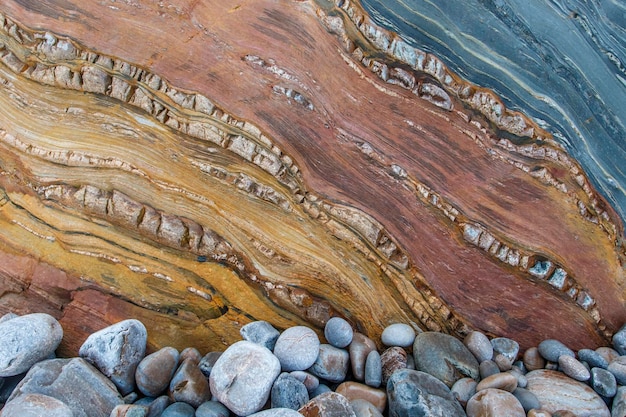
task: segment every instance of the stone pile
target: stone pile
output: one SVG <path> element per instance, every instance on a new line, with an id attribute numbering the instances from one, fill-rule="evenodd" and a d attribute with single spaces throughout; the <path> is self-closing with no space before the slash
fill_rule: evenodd
<path id="1" fill-rule="evenodd" d="M 381 335 L 382 352 L 373 340 L 357 332 L 342 318 L 334 317 L 326 324 L 323 341 L 311 328 L 296 325 L 281 332 L 265 321 L 252 322 L 241 328 L 242 340 L 231 345 L 223 352 L 209 352 L 204 356 L 193 347 L 180 351 L 170 346 L 146 355 L 147 333 L 143 323 L 132 319 L 120 322 L 90 335 L 81 347 L 77 358 L 56 358 L 54 353 L 64 334 L 57 320 L 46 314 L 6 315 L 0 318 L 0 417 L 50 416 L 55 417 L 223 417 L 231 416 L 284 417 L 374 417 L 378 416 L 407 417 L 487 417 L 491 416 L 532 417 L 623 417 L 626 413 L 626 325 L 613 338 L 613 347 L 573 351 L 557 340 L 546 340 L 522 353 L 514 340 L 502 337 L 490 339 L 481 332 L 470 332 L 463 341 L 443 333 L 415 331 L 411 326 L 399 323 L 390 325 Z"/>

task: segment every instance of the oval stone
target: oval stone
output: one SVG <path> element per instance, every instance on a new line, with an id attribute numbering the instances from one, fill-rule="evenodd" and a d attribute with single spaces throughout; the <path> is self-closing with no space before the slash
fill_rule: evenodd
<path id="1" fill-rule="evenodd" d="M 538 344 L 538 350 L 542 357 L 548 361 L 556 363 L 561 355 L 567 355 L 575 358 L 575 353 L 561 342 L 557 340 L 553 339 L 547 339 Z"/>
<path id="2" fill-rule="evenodd" d="M 273 383 L 280 373 L 281 365 L 279 361 L 270 350 L 260 345 L 247 341 L 239 341 L 230 346 L 220 357 L 215 364 L 210 376 L 210 388 L 213 396 L 233 412 L 238 415 L 248 415 L 260 411 L 268 399 Z"/>
<path id="3" fill-rule="evenodd" d="M 595 367 L 605 369 L 608 367 L 608 361 L 601 355 L 595 351 L 590 349 L 582 349 L 578 351 L 578 359 L 587 363 L 591 369 Z"/>
<path id="4" fill-rule="evenodd" d="M 136 369 L 135 376 L 137 387 L 142 394 L 149 397 L 157 397 L 168 388 L 170 382 L 173 376 L 179 361 L 179 353 L 174 347 L 165 347 L 143 358 Z"/>
<path id="5" fill-rule="evenodd" d="M 354 333 L 352 342 L 349 346 L 350 361 L 353 375 L 355 380 L 360 381 L 364 381 L 366 361 L 366 359 L 369 353 L 376 350 L 376 344 L 368 337 L 360 333 Z"/>
<path id="6" fill-rule="evenodd" d="M 501 416 L 514 417 L 526 417 L 526 413 L 518 400 L 510 392 L 492 388 L 489 388 L 478 392 L 468 401 L 466 409 L 467 417 L 497 417 Z"/>
<path id="7" fill-rule="evenodd" d="M 537 347 L 531 347 L 525 351 L 523 357 L 523 361 L 524 365 L 528 371 L 538 370 L 544 368 L 546 363 L 545 359 L 541 355 Z"/>
<path id="8" fill-rule="evenodd" d="M 345 348 L 351 343 L 353 336 L 353 330 L 350 324 L 344 319 L 340 317 L 333 317 L 325 324 L 324 335 L 330 345 L 339 348 Z"/>
<path id="9" fill-rule="evenodd" d="M 463 377 L 468 377 L 479 380 L 479 365 L 475 357 L 465 346 L 461 341 L 450 335 L 436 332 L 425 332 L 417 335 L 413 347 L 413 353 L 416 365 L 416 369 L 423 371 L 437 378 L 450 387 L 459 379 Z"/>
<path id="10" fill-rule="evenodd" d="M 609 417 L 610 413 L 605 403 L 599 395 L 588 386 L 572 379 L 560 372 L 548 370 L 535 370 L 525 375 L 528 381 L 527 390 L 533 393 L 538 399 L 543 409 L 553 413 L 559 410 L 568 410 L 573 412 L 580 417 L 588 417 L 596 415 L 598 417 Z"/>
<path id="11" fill-rule="evenodd" d="M 382 363 L 380 355 L 377 351 L 373 351 L 368 354 L 366 361 L 365 368 L 365 384 L 370 386 L 376 388 L 380 386 L 382 382 Z"/>
<path id="12" fill-rule="evenodd" d="M 140 361 L 144 358 L 147 341 L 147 332 L 145 327 L 139 320 L 129 319 L 117 323 L 91 334 L 79 349 L 79 355 L 95 366 L 117 386 L 121 394 L 125 395 L 133 391 L 135 387 L 135 372 Z"/>
<path id="13" fill-rule="evenodd" d="M 349 366 L 349 354 L 346 350 L 337 348 L 329 344 L 321 344 L 319 348 L 319 354 L 318 356 L 308 371 L 319 378 L 335 383 L 343 382 L 345 380 Z"/>
<path id="14" fill-rule="evenodd" d="M 568 376 L 578 381 L 587 381 L 590 377 L 590 373 L 588 369 L 579 361 L 573 357 L 566 355 L 561 355 L 558 360 L 558 363 L 561 370 L 564 373 Z"/>
<path id="15" fill-rule="evenodd" d="M 283 371 L 305 370 L 312 366 L 318 356 L 320 347 L 320 342 L 316 333 L 310 328 L 303 326 L 295 326 L 285 330 L 277 339 L 274 349 L 274 354 L 278 359 Z"/>
<path id="16" fill-rule="evenodd" d="M 408 347 L 412 345 L 416 336 L 415 330 L 409 325 L 402 323 L 396 323 L 388 326 L 384 329 L 381 335 L 381 341 L 386 346 L 391 346 Z"/>
<path id="17" fill-rule="evenodd" d="M 62 340 L 63 332 L 61 325 L 54 317 L 43 313 L 35 313 L 16 317 L 3 321 L 0 325 L 0 377 L 8 377 L 17 375 L 25 372 L 36 363 L 42 360 L 50 358 Z"/>
<path id="18" fill-rule="evenodd" d="M 600 368 L 596 367 L 591 369 L 590 375 L 591 373 L 590 383 L 592 388 L 600 395 L 604 397 L 610 398 L 616 395 L 617 389 L 617 383 L 615 378 L 613 374 L 607 370 Z"/>
<path id="19" fill-rule="evenodd" d="M 22 395 L 7 403 L 2 409 L 0 414 L 4 417 L 39 417 L 43 416 L 50 417 L 73 417 L 74 415 L 71 409 L 63 402 L 55 398 L 41 394 L 32 393 L 30 394 Z"/>
<path id="20" fill-rule="evenodd" d="M 483 333 L 478 331 L 472 331 L 464 338 L 463 342 L 468 349 L 476 358 L 479 363 L 493 358 L 493 347 L 490 341 L 487 336 Z"/>
<path id="21" fill-rule="evenodd" d="M 506 391 L 513 392 L 517 388 L 518 384 L 518 380 L 516 376 L 509 372 L 504 372 L 500 373 L 494 374 L 483 379 L 477 384 L 476 389 L 477 392 L 492 388 Z"/>

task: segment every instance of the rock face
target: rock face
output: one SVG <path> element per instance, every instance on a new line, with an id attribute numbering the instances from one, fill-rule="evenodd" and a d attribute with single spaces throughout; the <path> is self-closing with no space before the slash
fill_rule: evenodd
<path id="1" fill-rule="evenodd" d="M 285 4 L 263 0 L 235 9 L 228 2 L 171 0 L 169 9 L 156 2 L 107 6 L 98 2 L 51 0 L 43 7 L 31 7 L 21 0 L 5 0 L 0 7 L 0 108 L 0 289 L 0 313 L 17 304 L 23 313 L 40 307 L 69 327 L 64 353 L 75 353 L 85 334 L 133 315 L 148 324 L 154 350 L 175 339 L 178 349 L 202 339 L 201 351 L 215 350 L 238 339 L 240 325 L 264 319 L 281 328 L 304 324 L 320 332 L 331 317 L 342 317 L 375 340 L 390 323 L 412 323 L 423 330 L 464 334 L 471 328 L 513 337 L 527 347 L 561 329 L 568 347 L 603 345 L 626 319 L 623 224 L 613 210 L 595 190 L 580 166 L 531 118 L 508 109 L 496 94 L 462 79 L 432 54 L 413 48 L 400 37 L 375 25 L 357 2 L 315 0 Z"/>

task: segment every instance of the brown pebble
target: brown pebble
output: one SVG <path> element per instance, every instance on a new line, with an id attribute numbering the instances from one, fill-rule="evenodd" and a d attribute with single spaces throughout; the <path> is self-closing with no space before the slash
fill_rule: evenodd
<path id="1" fill-rule="evenodd" d="M 526 414 L 520 402 L 509 392 L 497 389 L 489 388 L 478 392 L 468 401 L 466 409 L 467 417 L 493 417 L 497 416 L 518 417 L 526 417 Z"/>
<path id="2" fill-rule="evenodd" d="M 382 377 L 382 382 L 385 386 L 388 380 L 394 372 L 400 369 L 405 369 L 407 364 L 407 353 L 403 348 L 399 347 L 390 347 L 384 351 L 381 355 Z"/>
<path id="3" fill-rule="evenodd" d="M 518 384 L 518 380 L 516 376 L 509 372 L 504 372 L 496 374 L 487 377 L 480 381 L 476 387 L 476 391 L 479 392 L 486 389 L 493 388 L 502 390 L 512 392 L 517 388 Z"/>
<path id="4" fill-rule="evenodd" d="M 512 367 L 512 361 L 504 355 L 499 353 L 499 354 L 495 355 L 494 359 L 493 360 L 497 365 L 500 371 L 502 372 L 510 370 Z"/>
<path id="5" fill-rule="evenodd" d="M 378 389 L 357 382 L 349 381 L 341 384 L 336 388 L 335 392 L 344 396 L 350 401 L 358 399 L 363 399 L 374 405 L 381 413 L 385 410 L 387 400 L 387 396 L 385 391 Z"/>
<path id="6" fill-rule="evenodd" d="M 531 347 L 525 351 L 523 357 L 523 361 L 524 365 L 528 371 L 531 371 L 544 368 L 546 362 L 544 358 L 540 355 L 537 347 Z"/>

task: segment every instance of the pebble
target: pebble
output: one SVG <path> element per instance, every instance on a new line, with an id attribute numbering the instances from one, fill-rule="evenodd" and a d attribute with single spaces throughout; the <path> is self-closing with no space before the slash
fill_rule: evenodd
<path id="1" fill-rule="evenodd" d="M 366 359 L 370 352 L 376 350 L 376 345 L 373 340 L 362 334 L 355 331 L 351 344 L 349 346 L 350 361 L 353 375 L 355 380 L 360 381 L 364 381 L 365 373 Z"/>
<path id="2" fill-rule="evenodd" d="M 519 344 L 515 341 L 509 338 L 503 337 L 499 337 L 491 339 L 491 344 L 494 351 L 494 355 L 500 354 L 504 356 L 509 361 L 511 365 L 516 360 L 519 353 Z"/>
<path id="3" fill-rule="evenodd" d="M 614 375 L 616 380 L 619 385 L 626 385 L 626 356 L 619 356 L 609 363 L 607 370 Z"/>
<path id="4" fill-rule="evenodd" d="M 491 388 L 489 388 L 478 392 L 468 401 L 466 409 L 467 417 L 495 417 L 499 416 L 516 417 L 526 417 L 526 413 L 520 403 L 514 395 L 507 391 Z"/>
<path id="5" fill-rule="evenodd" d="M 208 381 L 204 375 L 200 370 L 196 361 L 192 358 L 186 358 L 181 364 L 176 371 L 169 384 L 169 395 L 175 401 L 188 403 L 195 408 L 206 401 L 211 400 L 211 393 Z"/>
<path id="6" fill-rule="evenodd" d="M 374 405 L 381 414 L 385 409 L 387 402 L 387 396 L 386 391 L 374 388 L 358 382 L 352 381 L 341 383 L 334 391 L 346 397 L 350 401 L 361 399 L 365 400 Z"/>
<path id="7" fill-rule="evenodd" d="M 613 398 L 612 413 L 612 417 L 622 417 L 626 415 L 626 386 L 620 386 L 617 390 L 615 397 Z"/>
<path id="8" fill-rule="evenodd" d="M 597 353 L 601 356 L 606 360 L 607 364 L 614 360 L 616 358 L 620 356 L 618 352 L 615 350 L 609 347 L 600 347 L 595 350 L 596 354 Z"/>
<path id="9" fill-rule="evenodd" d="M 488 377 L 492 375 L 500 373 L 500 370 L 497 364 L 492 360 L 486 360 L 482 362 L 481 362 L 479 366 L 479 370 L 480 378 L 483 379 Z"/>
<path id="10" fill-rule="evenodd" d="M 33 393 L 47 395 L 63 402 L 69 406 L 73 413 L 74 417 L 108 417 L 117 404 L 122 404 L 123 400 L 114 384 L 94 367 L 82 358 L 73 358 L 71 359 L 54 359 L 43 361 L 33 365 L 22 381 L 18 384 L 9 398 L 9 402 L 21 396 Z"/>
<path id="11" fill-rule="evenodd" d="M 36 363 L 53 355 L 63 336 L 63 329 L 57 320 L 48 314 L 40 313 L 36 313 L 5 319 L 0 325 L 0 377 L 9 377 L 24 373 Z"/>
<path id="12" fill-rule="evenodd" d="M 230 417 L 230 412 L 224 405 L 217 401 L 207 401 L 198 407 L 195 412 L 195 417 Z"/>
<path id="13" fill-rule="evenodd" d="M 538 344 L 538 350 L 542 357 L 548 361 L 556 363 L 561 355 L 568 355 L 575 358 L 575 353 L 561 342 L 557 340 L 553 339 L 547 339 Z"/>
<path id="14" fill-rule="evenodd" d="M 118 405 L 111 411 L 110 417 L 147 417 L 149 411 L 148 407 L 140 405 L 132 404 L 121 404 L 123 405 Z"/>
<path id="15" fill-rule="evenodd" d="M 244 340 L 259 344 L 270 350 L 274 349 L 277 340 L 281 333 L 269 323 L 265 321 L 254 321 L 243 326 L 240 330 L 240 334 Z"/>
<path id="16" fill-rule="evenodd" d="M 402 323 L 396 323 L 388 326 L 384 329 L 381 335 L 381 340 L 384 345 L 389 347 L 394 346 L 403 347 L 410 347 L 414 342 L 416 335 L 415 330 L 409 325 Z"/>
<path id="17" fill-rule="evenodd" d="M 174 402 L 165 409 L 161 415 L 161 417 L 194 417 L 195 413 L 195 409 L 190 405 L 186 403 L 182 402 Z"/>
<path id="18" fill-rule="evenodd" d="M 390 347 L 383 352 L 380 356 L 381 363 L 382 377 L 382 384 L 386 385 L 388 381 L 392 374 L 398 370 L 406 368 L 407 360 L 407 353 L 403 348 L 399 347 Z"/>
<path id="19" fill-rule="evenodd" d="M 493 359 L 493 347 L 490 341 L 487 336 L 483 333 L 478 331 L 472 331 L 464 338 L 463 342 L 468 349 L 476 358 L 479 363 L 481 363 L 484 361 Z"/>
<path id="20" fill-rule="evenodd" d="M 274 354 L 278 359 L 283 371 L 306 370 L 313 365 L 319 355 L 320 343 L 317 334 L 310 328 L 303 326 L 295 326 L 285 330 L 277 339 L 274 349 Z"/>
<path id="21" fill-rule="evenodd" d="M 589 416 L 596 415 L 599 417 L 609 417 L 610 413 L 605 403 L 599 395 L 590 387 L 582 383 L 572 379 L 560 372 L 548 370 L 536 370 L 526 374 L 528 382 L 527 389 L 537 397 L 543 409 L 552 413 L 561 410 L 569 410 L 581 416 Z"/>
<path id="22" fill-rule="evenodd" d="M 91 334 L 82 345 L 79 350 L 79 355 L 95 366 L 116 385 L 121 394 L 125 395 L 133 391 L 135 387 L 135 371 L 140 361 L 144 358 L 147 341 L 147 332 L 145 327 L 139 320 L 129 319 L 117 323 Z"/>
<path id="23" fill-rule="evenodd" d="M 596 367 L 604 369 L 608 368 L 608 361 L 601 355 L 595 351 L 590 349 L 582 349 L 578 351 L 578 359 L 585 362 L 592 368 Z"/>
<path id="24" fill-rule="evenodd" d="M 308 391 L 310 392 L 316 389 L 319 385 L 319 379 L 315 376 L 310 373 L 303 371 L 292 371 L 290 374 L 304 384 Z"/>
<path id="25" fill-rule="evenodd" d="M 377 351 L 373 351 L 368 354 L 366 361 L 365 368 L 365 384 L 370 386 L 376 388 L 380 386 L 382 382 L 382 367 L 381 356 Z"/>
<path id="26" fill-rule="evenodd" d="M 476 393 L 476 389 L 477 383 L 474 379 L 466 377 L 460 379 L 455 382 L 451 389 L 452 394 L 456 397 L 459 402 L 465 407 L 468 400 Z"/>
<path id="27" fill-rule="evenodd" d="M 210 376 L 210 388 L 214 397 L 234 413 L 238 415 L 248 415 L 259 411 L 268 400 L 273 383 L 280 373 L 281 364 L 268 348 L 248 341 L 239 341 L 228 347 L 215 364 Z"/>
<path id="28" fill-rule="evenodd" d="M 509 372 L 504 372 L 500 373 L 494 374 L 483 379 L 478 383 L 476 387 L 476 391 L 479 392 L 486 389 L 490 389 L 494 388 L 510 392 L 514 392 L 518 385 L 518 381 L 516 376 Z"/>
<path id="29" fill-rule="evenodd" d="M 294 410 L 286 408 L 279 408 L 277 409 L 270 409 L 258 412 L 251 415 L 248 417 L 302 417 L 302 414 Z"/>
<path id="30" fill-rule="evenodd" d="M 590 377 L 590 386 L 601 396 L 610 398 L 616 395 L 617 389 L 617 383 L 615 378 L 613 374 L 607 370 L 597 367 L 591 368 Z"/>
<path id="31" fill-rule="evenodd" d="M 186 360 L 189 360 L 197 364 L 201 361 L 202 357 L 201 353 L 195 348 L 191 347 L 187 347 L 181 351 L 179 360 L 181 363 Z"/>
<path id="32" fill-rule="evenodd" d="M 493 359 L 497 366 L 500 371 L 504 372 L 512 369 L 513 363 L 508 356 L 500 353 L 497 353 Z"/>
<path id="33" fill-rule="evenodd" d="M 350 324 L 344 319 L 340 317 L 333 317 L 325 324 L 324 335 L 330 345 L 339 348 L 345 348 L 352 342 L 353 336 L 353 330 Z"/>
<path id="34" fill-rule="evenodd" d="M 590 373 L 588 369 L 579 361 L 573 357 L 568 355 L 561 355 L 558 360 L 558 363 L 561 371 L 570 377 L 578 381 L 587 381 L 590 377 Z"/>
<path id="35" fill-rule="evenodd" d="M 179 353 L 174 347 L 165 347 L 143 358 L 137 367 L 135 374 L 135 381 L 139 390 L 144 395 L 150 397 L 157 397 L 168 388 L 170 381 L 173 376 L 179 361 Z"/>
<path id="36" fill-rule="evenodd" d="M 294 410 L 297 410 L 309 401 L 309 397 L 308 390 L 302 382 L 288 373 L 281 373 L 274 382 L 271 389 L 271 408 L 286 408 Z"/>
<path id="37" fill-rule="evenodd" d="M 523 361 L 524 365 L 528 371 L 538 370 L 544 368 L 546 363 L 545 359 L 541 355 L 537 347 L 531 347 L 524 352 L 523 357 Z"/>
<path id="38" fill-rule="evenodd" d="M 214 365 L 217 360 L 222 354 L 224 352 L 218 351 L 213 351 L 206 354 L 200 361 L 198 365 L 201 371 L 207 378 L 209 377 Z"/>
<path id="39" fill-rule="evenodd" d="M 452 336 L 446 334 L 434 332 L 425 332 L 417 335 L 413 347 L 413 354 L 417 369 L 428 373 L 441 380 L 449 387 L 450 387 L 459 379 L 465 376 L 470 377 L 475 379 L 479 379 L 479 365 L 473 354 L 469 351 L 461 341 Z"/>
<path id="40" fill-rule="evenodd" d="M 356 416 L 357 417 L 383 417 L 383 414 L 372 404 L 365 400 L 361 399 L 357 399 L 350 401 L 350 405 Z"/>
<path id="41" fill-rule="evenodd" d="M 340 349 L 329 344 L 321 344 L 319 347 L 319 355 L 308 371 L 319 378 L 326 380 L 333 383 L 339 383 L 345 380 L 349 367 L 349 353 L 344 349 Z"/>
<path id="42" fill-rule="evenodd" d="M 517 399 L 520 403 L 525 411 L 527 412 L 533 409 L 540 409 L 541 405 L 537 396 L 527 389 L 518 387 L 512 393 Z"/>
<path id="43" fill-rule="evenodd" d="M 356 417 L 356 416 L 348 400 L 340 394 L 333 392 L 326 392 L 315 397 L 297 411 L 306 417 Z"/>
<path id="44" fill-rule="evenodd" d="M 613 335 L 612 340 L 613 348 L 621 355 L 626 355 L 626 323 Z"/>
<path id="45" fill-rule="evenodd" d="M 387 390 L 390 416 L 399 417 L 430 416 L 465 417 L 465 412 L 448 387 L 438 379 L 425 372 L 406 369 L 402 369 L 394 373 L 390 378 L 387 384 Z"/>
<path id="46" fill-rule="evenodd" d="M 73 417 L 74 415 L 71 409 L 63 402 L 55 398 L 42 394 L 32 393 L 30 394 L 22 395 L 7 403 L 2 410 L 1 415 L 4 417 L 39 417 L 43 416 L 50 417 Z"/>

